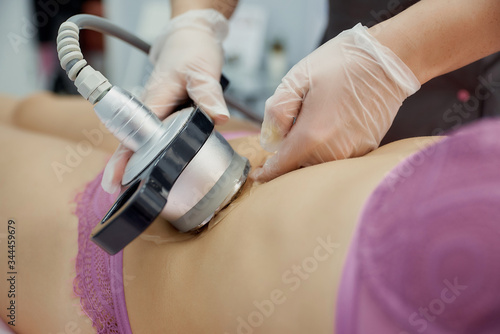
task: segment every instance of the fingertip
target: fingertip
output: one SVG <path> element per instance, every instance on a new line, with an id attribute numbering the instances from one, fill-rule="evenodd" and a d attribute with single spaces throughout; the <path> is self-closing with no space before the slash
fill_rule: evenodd
<path id="1" fill-rule="evenodd" d="M 213 121 L 216 125 L 221 125 L 226 123 L 230 118 L 230 114 L 226 106 L 218 103 L 211 103 L 213 104 L 205 103 L 201 103 L 197 105 L 197 106 L 207 114 Z"/>
<path id="2" fill-rule="evenodd" d="M 123 177 L 126 166 L 130 158 L 133 154 L 133 151 L 120 144 L 111 157 L 108 161 L 104 170 L 101 182 L 101 186 L 105 192 L 113 194 L 121 189 L 121 181 Z"/>
<path id="3" fill-rule="evenodd" d="M 102 188 L 106 193 L 113 194 L 120 190 L 120 187 L 117 183 L 113 184 L 113 182 L 108 179 L 110 178 L 105 178 L 103 174 L 103 177 L 101 181 L 101 186 Z"/>
<path id="4" fill-rule="evenodd" d="M 268 168 L 262 167 L 253 171 L 250 175 L 251 179 L 256 182 L 263 183 L 269 182 L 270 181 L 279 176 L 270 171 Z"/>
<path id="5" fill-rule="evenodd" d="M 228 109 L 221 95 L 220 99 L 214 96 L 210 97 L 206 96 L 205 98 L 197 96 L 195 98 L 193 95 L 193 99 L 199 108 L 200 108 L 207 113 L 216 124 L 220 125 L 226 123 L 230 118 L 230 114 Z"/>
<path id="6" fill-rule="evenodd" d="M 277 157 L 278 156 L 274 155 L 267 160 L 262 167 L 260 167 L 251 172 L 250 176 L 252 180 L 262 183 L 270 181 L 282 174 L 279 169 L 279 166 L 277 166 Z"/>
<path id="7" fill-rule="evenodd" d="M 101 182 L 101 186 L 104 191 L 110 194 L 113 194 L 119 190 L 119 182 L 116 181 L 116 174 L 114 168 L 108 164 L 104 170 Z"/>
<path id="8" fill-rule="evenodd" d="M 108 164 L 104 170 L 101 182 L 101 186 L 104 191 L 110 194 L 114 194 L 120 190 L 121 190 L 121 180 L 123 176 L 124 169 L 118 171 L 115 166 Z"/>
<path id="9" fill-rule="evenodd" d="M 213 120 L 216 125 L 222 125 L 228 122 L 230 118 L 229 114 L 215 114 L 212 118 Z"/>
<path id="10" fill-rule="evenodd" d="M 260 177 L 262 173 L 262 168 L 260 167 L 252 171 L 249 176 L 253 181 L 260 182 Z"/>

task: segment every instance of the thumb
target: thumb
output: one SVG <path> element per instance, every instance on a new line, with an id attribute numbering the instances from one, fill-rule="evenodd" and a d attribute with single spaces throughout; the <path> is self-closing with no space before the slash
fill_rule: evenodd
<path id="1" fill-rule="evenodd" d="M 101 188 L 108 193 L 112 194 L 116 192 L 120 189 L 122 180 L 125 170 L 125 168 L 129 160 L 133 153 L 131 150 L 120 144 L 109 160 L 104 170 L 103 176 L 101 182 Z"/>
<path id="2" fill-rule="evenodd" d="M 261 144 L 263 148 L 273 153 L 278 150 L 283 140 L 288 133 L 295 122 L 301 109 L 303 100 L 309 89 L 307 74 L 303 69 L 304 67 L 299 63 L 283 78 L 282 82 L 276 90 L 275 94 L 266 101 L 264 118 L 262 126 L 261 137 Z"/>
<path id="3" fill-rule="evenodd" d="M 303 141 L 297 133 L 293 131 L 283 141 L 278 151 L 265 162 L 263 166 L 254 170 L 250 176 L 253 180 L 260 182 L 267 182 L 277 177 L 301 167 L 301 163 L 303 160 L 306 153 L 303 148 Z"/>

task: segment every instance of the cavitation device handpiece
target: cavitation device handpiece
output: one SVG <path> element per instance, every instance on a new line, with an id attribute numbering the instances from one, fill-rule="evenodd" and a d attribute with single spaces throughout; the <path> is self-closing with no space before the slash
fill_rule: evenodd
<path id="1" fill-rule="evenodd" d="M 117 37 L 148 53 L 150 46 L 142 40 L 102 18 L 90 15 L 75 15 L 61 25 L 57 39 L 57 48 L 61 65 L 76 86 L 80 94 L 94 105 L 94 110 L 107 129 L 125 146 L 134 152 L 125 169 L 120 195 L 105 216 L 92 231 L 91 239 L 109 254 L 116 254 L 145 230 L 160 215 L 181 232 L 193 232 L 206 225 L 216 213 L 230 202 L 245 182 L 250 168 L 248 160 L 236 153 L 222 136 L 214 128 L 214 124 L 204 111 L 195 105 L 174 113 L 162 121 L 146 106 L 128 92 L 111 84 L 101 73 L 93 69 L 83 58 L 79 45 L 79 29 L 90 29 Z M 223 86 L 228 85 L 224 77 L 220 80 Z"/>

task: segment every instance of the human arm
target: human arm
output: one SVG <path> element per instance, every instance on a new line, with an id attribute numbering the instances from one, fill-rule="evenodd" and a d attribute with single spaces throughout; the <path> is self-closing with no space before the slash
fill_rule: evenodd
<path id="1" fill-rule="evenodd" d="M 380 43 L 388 47 L 403 60 L 414 73 L 422 84 L 433 78 L 457 69 L 500 50 L 500 2 L 496 0 L 481 0 L 477 1 L 459 0 L 422 0 L 400 14 L 373 27 L 369 31 Z"/>
<path id="2" fill-rule="evenodd" d="M 222 43 L 228 32 L 228 21 L 238 2 L 237 0 L 171 0 L 171 6 L 172 18 L 166 28 L 153 44 L 149 57 L 156 66 L 146 86 L 144 101 L 161 119 L 170 114 L 177 105 L 189 97 L 213 118 L 216 123 L 223 123 L 229 116 L 222 94 L 222 90 L 219 83 L 223 62 L 223 54 Z"/>
<path id="3" fill-rule="evenodd" d="M 238 0 L 188 0 L 190 1 L 182 0 L 171 0 L 171 5 L 172 17 L 180 15 L 190 10 L 209 9 L 214 9 L 221 13 L 228 19 L 230 18 L 236 7 L 238 3 Z"/>
<path id="4" fill-rule="evenodd" d="M 223 93 L 220 83 L 221 74 L 224 58 L 223 54 L 222 43 L 228 32 L 228 19 L 234 10 L 238 0 L 193 0 L 189 1 L 172 0 L 172 18 L 165 29 L 153 44 L 150 53 L 150 59 L 156 65 L 149 79 L 142 99 L 145 104 L 162 120 L 172 113 L 175 109 L 189 98 L 210 116 L 216 124 L 224 124 L 229 118 L 229 113 L 223 97 Z M 133 153 L 121 144 L 106 167 L 102 183 L 103 188 L 108 192 L 113 193 L 119 189 L 126 164 Z"/>
<path id="5" fill-rule="evenodd" d="M 260 181 L 266 181 L 303 166 L 363 155 L 377 147 L 390 126 L 403 101 L 418 90 L 420 84 L 496 51 L 500 50 L 500 40 L 496 35 L 500 28 L 500 2 L 493 0 L 482 0 L 478 2 L 440 0 L 434 1 L 424 0 L 391 19 L 364 31 L 358 27 L 348 30 L 331 40 L 304 59 L 288 73 L 274 95 L 268 100 L 262 130 L 262 146 L 277 153 L 267 161 L 263 168 L 254 172 L 253 177 Z"/>

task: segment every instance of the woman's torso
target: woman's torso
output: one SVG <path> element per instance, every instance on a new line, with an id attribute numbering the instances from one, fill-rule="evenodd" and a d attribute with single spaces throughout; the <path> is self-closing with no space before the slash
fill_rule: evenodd
<path id="1" fill-rule="evenodd" d="M 137 332 L 232 333 L 260 332 L 277 333 L 332 333 L 337 290 L 344 260 L 359 213 L 366 199 L 387 172 L 406 156 L 432 142 L 428 139 L 420 138 L 395 143 L 380 149 L 365 157 L 324 164 L 295 171 L 266 184 L 247 187 L 236 201 L 215 218 L 208 230 L 195 237 L 179 235 L 163 222 L 159 221 L 128 247 L 124 254 L 125 292 L 132 329 Z M 239 152 L 258 152 L 249 157 L 253 164 L 262 159 L 256 137 L 233 143 Z"/>
<path id="2" fill-rule="evenodd" d="M 360 209 L 366 199 L 385 174 L 404 157 L 424 146 L 425 139 L 415 139 L 386 146 L 364 157 L 329 163 L 296 171 L 263 185 L 247 188 L 234 203 L 216 217 L 217 224 L 196 237 L 180 235 L 160 220 L 125 249 L 123 270 L 126 302 L 132 328 L 136 333 L 182 332 L 187 333 L 235 333 L 251 326 L 256 331 L 277 333 L 332 332 L 336 295 L 344 259 Z M 54 333 L 80 329 L 82 333 L 92 332 L 91 322 L 81 310 L 78 300 L 72 292 L 77 246 L 77 220 L 72 202 L 78 191 L 98 174 L 105 164 L 107 153 L 95 149 L 59 181 L 51 166 L 54 161 L 64 161 L 71 143 L 65 141 L 5 128 L 1 140 L 10 140 L 5 153 L 8 163 L 2 164 L 2 173 L 13 176 L 2 180 L 2 211 L 17 223 L 18 294 L 16 331 L 27 333 L 39 331 Z M 255 137 L 232 142 L 235 149 L 250 159 L 253 166 L 260 164 L 265 156 Z M 8 298 L 2 298 L 5 307 Z"/>

